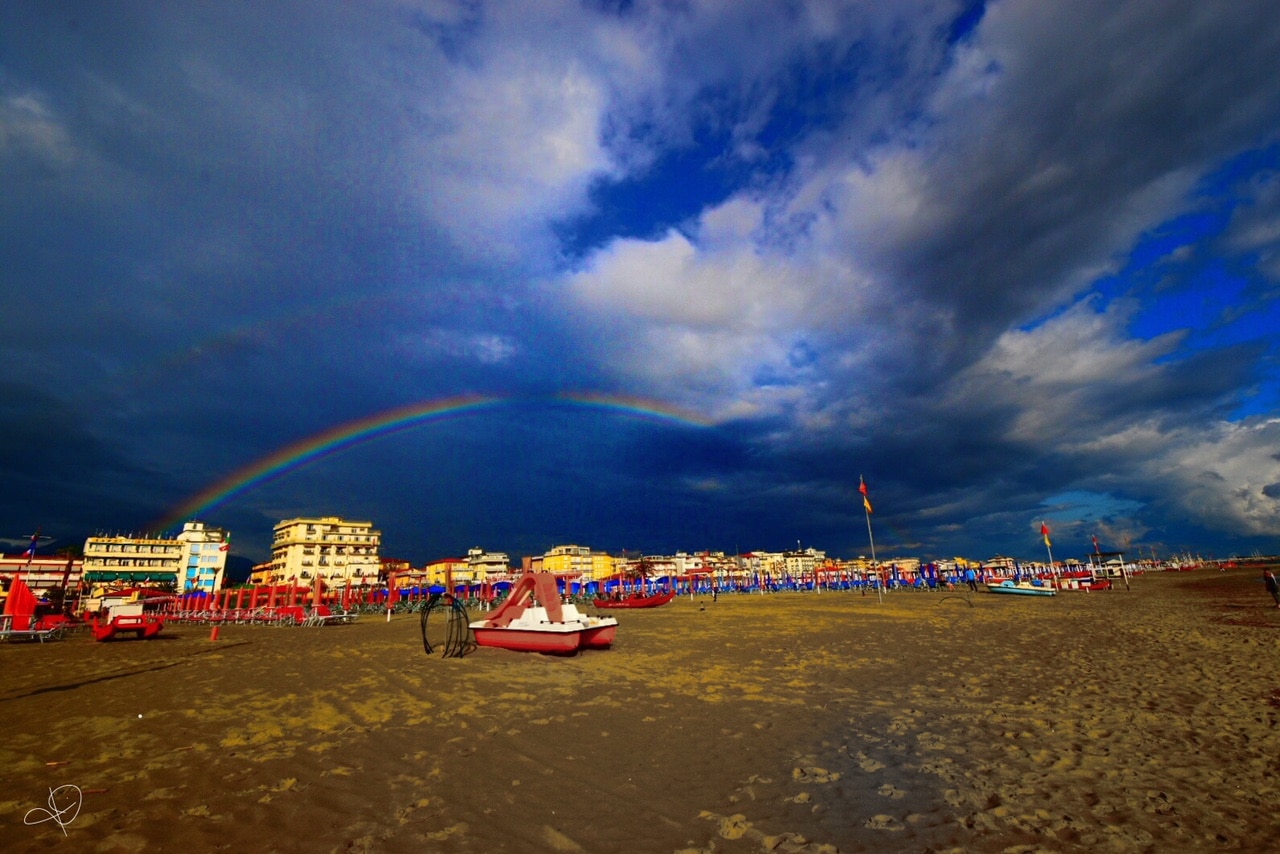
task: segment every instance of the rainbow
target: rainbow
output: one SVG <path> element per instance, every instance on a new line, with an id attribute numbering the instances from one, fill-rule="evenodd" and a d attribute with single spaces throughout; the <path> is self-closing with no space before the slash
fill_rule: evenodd
<path id="1" fill-rule="evenodd" d="M 561 393 L 550 400 L 556 402 L 632 416 L 648 420 L 704 428 L 715 426 L 716 422 L 698 413 L 648 398 L 585 391 Z"/>
<path id="2" fill-rule="evenodd" d="M 371 441 L 455 417 L 498 407 L 531 401 L 600 410 L 673 424 L 703 428 L 715 423 L 699 415 L 661 402 L 637 397 L 611 395 L 594 392 L 567 392 L 548 398 L 528 398 L 469 395 L 418 402 L 386 410 L 337 425 L 291 443 L 238 469 L 183 501 L 152 526 L 151 530 L 169 530 L 192 518 L 205 513 L 265 484 L 278 480 L 306 466 Z"/>

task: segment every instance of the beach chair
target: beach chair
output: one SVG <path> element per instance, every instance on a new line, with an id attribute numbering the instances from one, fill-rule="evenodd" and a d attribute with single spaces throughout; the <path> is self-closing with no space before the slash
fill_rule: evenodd
<path id="1" fill-rule="evenodd" d="M 0 616 L 0 641 L 33 640 L 42 643 L 49 640 L 57 640 L 63 637 L 64 628 L 62 624 L 41 628 L 36 621 L 27 621 L 24 628 L 14 628 L 14 614 Z"/>
<path id="2" fill-rule="evenodd" d="M 311 609 L 302 625 L 319 626 L 334 624 L 346 624 L 354 621 L 357 614 L 339 610 L 335 613 L 328 605 L 322 604 Z"/>

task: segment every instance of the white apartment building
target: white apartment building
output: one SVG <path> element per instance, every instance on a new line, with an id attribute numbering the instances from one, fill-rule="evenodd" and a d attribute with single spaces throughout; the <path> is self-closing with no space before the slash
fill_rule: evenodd
<path id="1" fill-rule="evenodd" d="M 785 574 L 793 578 L 801 578 L 812 575 L 820 565 L 824 562 L 826 557 L 825 552 L 811 547 L 802 550 L 783 552 L 783 567 Z"/>
<path id="2" fill-rule="evenodd" d="M 331 587 L 358 586 L 377 586 L 379 582 L 381 533 L 373 528 L 372 522 L 347 520 L 337 517 L 284 519 L 274 527 L 271 566 L 271 583 L 292 583 L 298 586 L 312 586 L 318 577 Z"/>
<path id="3" fill-rule="evenodd" d="M 215 592 L 222 586 L 229 543 L 227 531 L 196 521 L 189 521 L 176 537 L 100 535 L 89 537 L 84 546 L 83 578 L 87 585 L 101 584 L 127 586 L 157 585 L 172 588 L 179 593 L 194 591 Z"/>
<path id="4" fill-rule="evenodd" d="M 468 550 L 467 563 L 467 570 L 473 582 L 493 582 L 509 579 L 511 574 L 509 556 L 505 553 L 488 552 L 479 547 L 474 547 Z"/>

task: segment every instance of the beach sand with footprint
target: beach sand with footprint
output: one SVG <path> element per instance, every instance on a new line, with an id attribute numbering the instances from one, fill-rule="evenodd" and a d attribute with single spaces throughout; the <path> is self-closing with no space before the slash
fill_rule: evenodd
<path id="1" fill-rule="evenodd" d="M 200 626 L 171 626 L 155 641 L 98 644 L 82 636 L 48 644 L 0 644 L 0 708 L 7 726 L 0 753 L 0 816 L 5 851 L 240 850 L 342 852 L 716 852 L 1265 850 L 1275 839 L 1280 707 L 1280 619 L 1252 569 L 1153 574 L 1134 580 L 1133 589 L 1036 599 L 895 592 L 883 600 L 847 593 L 723 596 L 623 614 L 615 648 L 562 659 L 483 648 L 458 661 L 425 656 L 414 615 L 320 628 L 224 627 L 217 642 Z M 63 784 L 83 792 L 80 813 L 65 826 L 23 823 Z"/>

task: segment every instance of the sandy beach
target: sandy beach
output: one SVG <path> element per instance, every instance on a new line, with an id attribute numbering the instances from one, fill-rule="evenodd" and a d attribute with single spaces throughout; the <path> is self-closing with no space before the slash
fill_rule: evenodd
<path id="1" fill-rule="evenodd" d="M 632 852 L 1072 851 L 1268 850 L 1274 844 L 1280 758 L 1280 615 L 1253 568 L 1139 576 L 1130 590 L 1034 597 L 898 592 L 885 596 L 834 593 L 682 599 L 654 611 L 625 612 L 614 648 L 561 659 L 482 648 L 459 660 L 425 655 L 416 614 L 320 628 L 224 627 L 215 642 L 206 626 L 169 626 L 158 640 L 95 643 L 84 634 L 49 644 L 0 643 L 5 677 L 0 698 L 6 736 L 0 746 L 0 813 L 5 851 Z M 81 807 L 62 827 L 47 819 L 50 788 L 77 786 Z"/>

